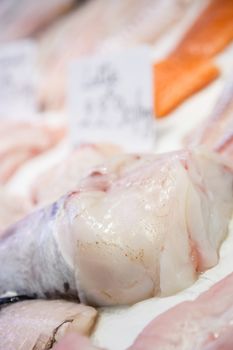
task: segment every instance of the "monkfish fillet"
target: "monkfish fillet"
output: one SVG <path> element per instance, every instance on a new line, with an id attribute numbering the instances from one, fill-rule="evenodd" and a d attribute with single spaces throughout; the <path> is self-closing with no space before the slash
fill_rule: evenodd
<path id="1" fill-rule="evenodd" d="M 26 161 L 46 151 L 57 144 L 64 136 L 66 131 L 63 126 L 51 126 L 45 123 L 31 122 L 26 121 L 20 122 L 16 121 L 2 121 L 0 127 L 0 184 L 5 184 Z"/>
<path id="2" fill-rule="evenodd" d="M 2 0 L 0 3 L 0 42 L 4 42 L 17 39 L 22 38 L 29 36 L 42 29 L 53 20 L 62 13 L 69 9 L 75 0 L 51 0 L 42 2 L 33 0 Z"/>
<path id="3" fill-rule="evenodd" d="M 39 206 L 50 204 L 69 191 L 76 188 L 81 178 L 88 175 L 92 167 L 102 163 L 109 158 L 121 152 L 120 147 L 108 144 L 86 144 L 72 150 L 71 153 L 58 163 L 46 171 L 38 177 L 32 187 L 31 193 L 32 201 Z"/>
<path id="4" fill-rule="evenodd" d="M 194 151 L 183 151 L 160 155 L 121 155 L 102 165 L 95 168 L 90 175 L 81 180 L 75 191 L 69 193 L 50 206 L 35 212 L 2 233 L 0 241 L 0 266 L 5 266 L 0 272 L 0 294 L 12 289 L 20 294 L 33 295 L 40 297 L 53 297 L 76 298 L 82 302 L 97 305 L 131 304 L 156 295 L 171 295 L 191 285 L 196 279 L 199 273 L 217 264 L 219 247 L 226 236 L 228 225 L 233 209 L 233 170 L 221 156 L 198 149 Z"/>
<path id="5" fill-rule="evenodd" d="M 220 153 L 223 153 L 233 159 L 233 77 L 226 85 L 215 106 L 211 114 L 203 126 L 198 128 L 188 136 L 186 140 L 186 144 L 193 147 L 199 145 L 204 145 L 209 148 Z"/>
<path id="6" fill-rule="evenodd" d="M 233 317 L 233 272 L 231 274 L 213 286 L 206 292 L 202 294 L 194 301 L 185 301 L 169 310 L 156 318 L 144 329 L 130 349 L 131 350 L 201 350 L 231 350 L 233 342 L 233 325 L 232 321 Z"/>
<path id="7" fill-rule="evenodd" d="M 7 306 L 3 306 L 0 311 L 0 348 L 6 350 L 28 350 L 30 349 L 45 350 L 51 349 L 56 342 L 66 334 L 77 332 L 84 335 L 89 335 L 95 323 L 97 315 L 97 312 L 94 308 L 71 302 L 59 300 L 53 300 L 49 301 L 43 300 L 31 300 L 29 301 L 23 301 Z"/>

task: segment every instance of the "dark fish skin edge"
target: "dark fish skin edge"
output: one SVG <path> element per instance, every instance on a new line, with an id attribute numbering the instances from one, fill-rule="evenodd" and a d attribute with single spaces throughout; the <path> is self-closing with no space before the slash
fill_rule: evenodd
<path id="1" fill-rule="evenodd" d="M 62 199 L 59 202 L 31 214 L 6 230 L 1 236 L 0 243 L 0 265 L 4 266 L 0 273 L 0 295 L 4 294 L 8 291 L 14 291 L 19 295 L 25 295 L 34 298 L 51 299 L 58 298 L 79 301 L 79 297 L 76 285 L 74 272 L 66 263 L 60 251 L 54 236 L 54 231 L 61 225 L 59 218 L 57 223 L 56 215 L 64 206 L 66 201 Z M 62 219 L 66 221 L 66 218 Z"/>
<path id="2" fill-rule="evenodd" d="M 5 297 L 1 297 L 0 300 L 0 308 L 4 306 L 6 306 L 10 304 L 22 301 L 28 300 L 32 300 L 34 298 L 26 295 L 15 295 L 17 296 Z"/>

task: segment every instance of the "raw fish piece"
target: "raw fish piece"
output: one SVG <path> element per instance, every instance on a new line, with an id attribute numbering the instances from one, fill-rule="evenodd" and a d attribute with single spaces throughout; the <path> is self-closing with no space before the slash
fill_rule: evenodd
<path id="1" fill-rule="evenodd" d="M 187 98 L 191 96 L 217 78 L 219 74 L 219 70 L 211 60 L 199 56 L 185 55 L 179 55 L 181 56 L 169 57 L 155 64 L 153 68 L 154 72 L 155 96 L 154 100 L 155 104 L 154 108 L 156 117 L 164 117 L 183 102 Z"/>
<path id="2" fill-rule="evenodd" d="M 217 264 L 219 247 L 227 234 L 228 225 L 233 209 L 233 195 L 232 191 L 233 173 L 229 165 L 220 156 L 201 150 L 176 152 L 162 155 L 121 155 L 101 166 L 95 168 L 89 176 L 81 180 L 75 191 L 69 193 L 49 207 L 35 212 L 8 229 L 0 237 L 0 266 L 5 266 L 0 272 L 0 294 L 12 289 L 21 294 L 32 295 L 36 294 L 40 297 L 52 297 L 56 296 L 78 299 L 82 302 L 98 305 L 130 304 L 157 295 L 171 295 L 191 285 L 196 279 L 199 273 Z"/>
<path id="3" fill-rule="evenodd" d="M 0 5 L 0 42 L 4 42 L 21 38 L 29 36 L 33 34 L 44 27 L 61 14 L 69 9 L 75 0 L 51 0 L 42 2 L 33 0 L 1 0 Z"/>
<path id="4" fill-rule="evenodd" d="M 233 78 L 227 84 L 220 96 L 211 114 L 207 120 L 202 127 L 199 126 L 195 131 L 191 133 L 185 141 L 185 143 L 192 147 L 194 147 L 201 144 L 206 146 L 211 149 L 229 156 L 233 160 Z"/>
<path id="5" fill-rule="evenodd" d="M 215 79 L 219 74 L 219 70 L 211 60 L 210 58 L 226 47 L 233 39 L 233 0 L 212 0 L 205 10 L 201 14 L 194 23 L 177 46 L 164 60 L 156 63 L 154 67 L 155 90 L 155 112 L 157 117 L 164 117 L 183 102 L 187 98 L 207 85 Z"/>
<path id="6" fill-rule="evenodd" d="M 65 101 L 65 97 L 66 76 L 69 62 L 83 55 L 99 52 L 106 52 L 113 51 L 141 43 L 152 43 L 166 30 L 175 22 L 179 20 L 187 9 L 192 1 L 174 0 L 120 0 L 116 1 L 96 0 L 94 1 L 89 1 L 81 7 L 57 23 L 53 27 L 43 34 L 39 51 L 42 78 L 39 97 L 42 108 L 50 108 L 54 109 L 63 107 Z"/>
<path id="7" fill-rule="evenodd" d="M 88 175 L 93 167 L 103 162 L 114 155 L 121 152 L 119 147 L 108 144 L 87 144 L 73 150 L 67 157 L 52 168 L 47 170 L 46 172 L 39 176 L 32 188 L 32 199 L 34 203 L 40 206 L 43 206 L 51 203 L 69 191 L 76 188 L 81 178 Z"/>
<path id="8" fill-rule="evenodd" d="M 233 316 L 233 274 L 231 274 L 213 286 L 206 292 L 201 294 L 196 300 L 183 302 L 157 317 L 143 330 L 134 343 L 129 349 L 134 350 L 199 350 L 231 350 L 233 342 L 233 326 L 232 322 Z"/>
<path id="9" fill-rule="evenodd" d="M 211 57 L 225 48 L 233 39 L 233 0 L 211 0 L 209 4 L 206 8 L 187 32 L 174 51 L 172 55 L 188 54 L 197 55 L 203 57 Z"/>
<path id="10" fill-rule="evenodd" d="M 94 308 L 75 303 L 58 300 L 45 301 L 47 300 L 32 300 L 30 301 L 24 301 L 15 303 L 11 305 L 2 307 L 0 311 L 0 348 L 6 350 L 27 350 L 31 349 L 44 350 L 51 349 L 54 344 L 66 334 L 69 333 L 77 332 L 84 335 L 89 335 L 95 323 L 97 315 L 97 311 Z"/>
<path id="11" fill-rule="evenodd" d="M 58 143 L 64 136 L 66 131 L 63 126 L 50 126 L 44 123 L 20 122 L 14 122 L 2 121 L 0 127 L 0 184 L 5 184 L 10 178 L 19 168 L 23 163 L 41 153 L 46 151 Z"/>

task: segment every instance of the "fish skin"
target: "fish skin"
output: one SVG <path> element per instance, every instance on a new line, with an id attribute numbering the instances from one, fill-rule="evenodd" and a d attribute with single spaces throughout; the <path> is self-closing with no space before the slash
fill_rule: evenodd
<path id="1" fill-rule="evenodd" d="M 232 323 L 233 311 L 232 295 L 233 291 L 233 275 L 232 273 L 214 285 L 207 291 L 203 293 L 194 301 L 186 301 L 179 304 L 157 317 L 146 326 L 129 350 L 150 350 L 154 349 L 159 350 L 200 350 L 228 350 L 232 349 L 233 339 L 233 327 Z"/>
<path id="2" fill-rule="evenodd" d="M 130 304 L 157 295 L 170 295 L 191 285 L 196 279 L 199 273 L 217 264 L 219 247 L 227 234 L 227 229 L 233 208 L 232 193 L 233 171 L 220 156 L 201 150 L 176 152 L 162 155 L 121 155 L 98 167 L 88 177 L 83 179 L 76 190 L 66 195 L 54 204 L 31 215 L 10 228 L 0 236 L 0 264 L 5 266 L 0 272 L 0 294 L 13 289 L 19 294 L 36 295 L 40 297 L 74 297 L 82 302 L 94 305 L 107 305 Z M 65 290 L 64 283 L 69 283 L 69 290 Z"/>
<path id="3" fill-rule="evenodd" d="M 0 348 L 6 350 L 27 350 L 31 349 L 44 350 L 51 349 L 56 342 L 63 338 L 64 334 L 75 333 L 77 332 L 84 335 L 89 335 L 91 332 L 97 317 L 97 311 L 91 307 L 75 303 L 59 300 L 53 300 L 49 301 L 45 300 L 33 300 L 29 301 L 22 301 L 0 308 Z"/>
<path id="4" fill-rule="evenodd" d="M 64 260 L 55 239 L 54 232 L 57 224 L 56 219 L 56 214 L 59 209 L 57 202 L 50 207 L 36 211 L 9 228 L 1 234 L 1 259 L 5 260 L 3 276 L 4 274 L 4 284 L 1 284 L 0 291 L 0 295 L 10 290 L 15 290 L 30 296 L 46 298 L 62 297 L 66 299 L 70 299 L 79 300 L 77 292 L 73 273 L 71 269 Z M 17 273 L 17 281 L 16 285 L 12 276 Z M 21 248 L 20 254 L 17 252 L 19 244 Z M 11 247 L 13 254 L 9 254 L 9 246 Z"/>

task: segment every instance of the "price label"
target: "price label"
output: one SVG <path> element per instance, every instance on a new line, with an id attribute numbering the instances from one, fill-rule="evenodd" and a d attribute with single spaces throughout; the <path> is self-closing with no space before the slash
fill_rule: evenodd
<path id="1" fill-rule="evenodd" d="M 72 63 L 69 73 L 68 100 L 68 108 L 70 117 L 71 133 L 71 137 L 74 144 L 80 144 L 88 142 L 109 142 L 119 144 L 124 147 L 129 151 L 148 151 L 152 149 L 155 141 L 155 121 L 153 115 L 153 97 L 151 48 L 143 46 L 125 51 L 120 53 L 103 56 L 96 56 L 82 59 Z"/>
<path id="2" fill-rule="evenodd" d="M 24 40 L 0 46 L 0 118 L 9 118 L 20 119 L 34 115 L 36 111 L 36 82 L 37 78 L 36 69 L 36 44 L 32 41 Z"/>

